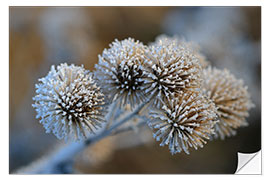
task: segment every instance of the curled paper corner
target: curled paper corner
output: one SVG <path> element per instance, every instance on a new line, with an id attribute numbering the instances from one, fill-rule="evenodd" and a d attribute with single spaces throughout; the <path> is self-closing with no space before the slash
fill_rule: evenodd
<path id="1" fill-rule="evenodd" d="M 238 152 L 238 164 L 237 169 L 235 173 L 236 174 L 262 174 L 261 169 L 261 150 L 255 153 L 242 153 Z"/>

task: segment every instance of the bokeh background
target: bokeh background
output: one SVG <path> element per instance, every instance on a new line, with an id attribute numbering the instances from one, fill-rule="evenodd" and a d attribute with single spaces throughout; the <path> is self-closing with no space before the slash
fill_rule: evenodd
<path id="1" fill-rule="evenodd" d="M 10 173 L 12 173 L 51 151 L 64 142 L 57 140 L 52 134 L 46 134 L 42 126 L 35 118 L 35 113 L 31 105 L 35 90 L 34 86 L 38 79 L 46 75 L 53 63 L 57 65 L 63 62 L 72 63 L 79 65 L 84 64 L 85 68 L 93 70 L 99 54 L 116 38 L 120 40 L 128 37 L 132 37 L 146 44 L 155 40 L 155 37 L 161 34 L 173 35 L 177 34 L 189 41 L 199 44 L 202 52 L 213 65 L 221 69 L 227 68 L 238 78 L 242 78 L 248 86 L 254 103 L 257 106 L 250 111 L 249 126 L 244 128 L 240 128 L 236 136 L 222 140 L 210 141 L 204 148 L 197 150 L 191 150 L 190 156 L 183 153 L 172 156 L 169 152 L 167 147 L 159 147 L 158 142 L 154 141 L 148 128 L 144 128 L 136 132 L 130 132 L 117 136 L 107 138 L 82 152 L 76 156 L 74 173 L 116 173 L 120 174 L 131 173 L 186 173 L 234 173 L 237 166 L 237 152 L 249 153 L 256 152 L 261 149 L 261 7 L 255 7 L 9 7 L 9 48 L 10 62 L 9 87 L 10 91 L 9 104 L 9 161 Z"/>

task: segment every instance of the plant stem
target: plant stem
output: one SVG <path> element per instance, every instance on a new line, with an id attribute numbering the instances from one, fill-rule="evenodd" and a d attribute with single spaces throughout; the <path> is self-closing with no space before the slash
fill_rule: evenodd
<path id="1" fill-rule="evenodd" d="M 92 144 L 106 137 L 111 134 L 113 130 L 114 130 L 126 122 L 131 119 L 138 114 L 143 107 L 149 102 L 149 101 L 150 100 L 146 101 L 139 105 L 135 110 L 128 114 L 116 123 L 111 126 L 108 130 L 102 131 L 104 132 L 98 135 L 94 138 L 93 139 L 91 138 L 87 139 L 85 142 L 86 145 Z"/>
<path id="2" fill-rule="evenodd" d="M 113 119 L 115 118 L 114 115 L 115 117 L 115 112 L 119 109 L 118 104 L 117 102 L 113 102 L 109 107 L 110 110 L 109 111 L 105 117 L 105 118 L 107 121 L 107 123 L 105 129 L 108 129 L 109 128 L 111 124 Z"/>
<path id="3" fill-rule="evenodd" d="M 112 134 L 114 130 L 115 130 L 126 122 L 131 119 L 138 114 L 143 108 L 150 101 L 152 96 L 147 100 L 138 106 L 137 106 L 135 110 L 128 114 L 117 122 L 107 129 L 106 129 L 101 133 L 94 137 L 89 138 L 84 141 L 80 142 L 75 142 L 68 144 L 49 155 L 39 160 L 32 163 L 28 166 L 18 171 L 17 172 L 17 173 L 28 174 L 48 174 L 57 173 L 55 174 L 65 173 L 63 170 L 71 166 L 69 165 L 73 163 L 74 156 L 80 152 L 86 147 L 93 144 L 102 139 Z M 66 172 L 66 173 L 70 173 L 71 172 Z M 117 133 L 117 131 L 113 133 Z"/>
<path id="4" fill-rule="evenodd" d="M 118 129 L 118 130 L 111 133 L 112 136 L 113 134 L 113 136 L 118 134 L 132 130 L 134 130 L 134 128 L 139 128 L 145 125 L 147 123 L 144 121 L 140 122 L 134 127 L 135 126 L 129 126 L 124 128 Z"/>

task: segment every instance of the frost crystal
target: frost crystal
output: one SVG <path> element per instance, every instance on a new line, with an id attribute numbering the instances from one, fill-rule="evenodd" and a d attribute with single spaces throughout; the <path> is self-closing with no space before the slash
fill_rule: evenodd
<path id="1" fill-rule="evenodd" d="M 201 83 L 202 79 L 201 76 L 202 70 L 197 57 L 188 49 L 173 42 L 169 44 L 167 40 L 162 39 L 148 48 L 146 52 L 147 59 L 145 61 L 145 65 L 144 65 L 147 76 L 145 82 L 146 88 L 145 89 L 146 93 L 151 94 L 156 93 L 159 100 L 164 101 L 172 98 L 177 94 L 181 94 L 187 91 L 194 91 L 200 88 Z M 155 104 L 159 105 L 160 101 L 155 101 Z"/>
<path id="2" fill-rule="evenodd" d="M 157 37 L 154 43 L 151 43 L 151 45 L 167 45 L 174 44 L 172 45 L 177 46 L 181 49 L 188 49 L 194 56 L 198 58 L 199 62 L 203 68 L 207 67 L 209 64 L 209 63 L 206 59 L 206 58 L 200 51 L 200 49 L 198 45 L 192 42 L 188 42 L 181 38 L 177 36 L 170 37 L 166 35 L 161 35 Z"/>
<path id="3" fill-rule="evenodd" d="M 102 89 L 109 97 L 111 101 L 119 100 L 121 104 L 130 104 L 132 107 L 137 104 L 144 100 L 145 96 L 142 90 L 143 84 L 144 86 L 143 79 L 145 75 L 142 69 L 142 65 L 144 58 L 145 46 L 141 43 L 131 38 L 120 41 L 116 40 L 111 44 L 110 43 L 110 48 L 103 51 L 102 56 L 99 55 L 99 62 L 96 66 L 95 77 L 102 88 Z"/>
<path id="4" fill-rule="evenodd" d="M 52 66 L 51 69 L 46 77 L 39 79 L 40 83 L 36 85 L 36 91 L 37 95 L 32 99 L 36 102 L 33 105 L 37 113 L 36 118 L 40 118 L 40 121 L 43 125 L 47 133 L 53 132 L 58 139 L 68 139 L 69 137 L 76 140 L 85 139 L 88 133 L 93 133 L 95 129 L 99 129 L 104 121 L 102 118 L 104 111 L 104 95 L 100 92 L 100 88 L 96 86 L 94 81 L 91 76 L 90 72 L 81 67 L 73 65 L 69 65 L 65 64 L 60 64 L 55 70 L 55 66 Z"/>
<path id="5" fill-rule="evenodd" d="M 216 109 L 213 103 L 208 100 L 197 92 L 186 92 L 188 93 L 183 93 L 183 95 L 169 101 L 163 105 L 162 109 L 151 111 L 150 115 L 151 119 L 149 120 L 148 124 L 151 128 L 155 129 L 154 137 L 157 141 L 161 140 L 160 146 L 168 145 L 171 153 L 173 154 L 178 153 L 184 150 L 185 153 L 189 154 L 188 148 L 192 147 L 196 149 L 199 147 L 203 147 L 203 144 L 205 144 L 207 139 L 209 139 L 214 132 L 214 128 L 216 115 Z"/>
<path id="6" fill-rule="evenodd" d="M 219 137 L 223 139 L 227 136 L 231 136 L 236 134 L 235 129 L 239 127 L 248 125 L 246 119 L 249 115 L 248 111 L 253 105 L 251 102 L 249 94 L 245 85 L 244 87 L 243 81 L 237 79 L 227 70 L 217 70 L 219 69 L 209 67 L 203 71 L 203 75 L 205 79 L 202 88 L 205 94 L 210 99 L 214 102 L 216 107 L 218 108 L 217 113 L 218 117 L 220 121 L 215 126 L 216 133 L 215 136 L 216 138 Z"/>

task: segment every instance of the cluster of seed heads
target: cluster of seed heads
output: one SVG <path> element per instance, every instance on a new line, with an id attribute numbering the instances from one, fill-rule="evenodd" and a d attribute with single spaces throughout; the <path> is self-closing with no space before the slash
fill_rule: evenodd
<path id="1" fill-rule="evenodd" d="M 247 125 L 248 110 L 253 106 L 246 88 L 241 80 L 238 80 L 226 70 L 223 71 L 211 68 L 205 58 L 192 44 L 175 37 L 162 36 L 158 37 L 155 42 L 147 46 L 142 43 L 131 38 L 120 41 L 116 40 L 110 44 L 109 48 L 104 50 L 98 57 L 100 61 L 96 64 L 93 79 L 90 72 L 79 66 L 63 64 L 59 65 L 56 70 L 53 65 L 47 76 L 40 79 L 40 83 L 36 85 L 36 95 L 34 99 L 38 118 L 48 132 L 52 132 L 60 139 L 72 136 L 76 139 L 82 139 L 86 137 L 88 132 L 92 133 L 103 125 L 105 113 L 104 97 L 108 103 L 118 102 L 115 104 L 121 108 L 129 106 L 131 110 L 142 103 L 148 102 L 148 125 L 153 131 L 154 138 L 159 141 L 161 146 L 168 145 L 170 152 L 174 154 L 183 151 L 189 155 L 189 147 L 197 148 L 202 146 L 213 136 L 223 138 L 235 134 L 237 128 Z"/>

